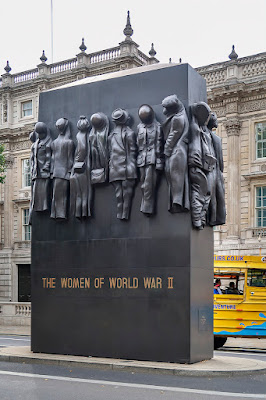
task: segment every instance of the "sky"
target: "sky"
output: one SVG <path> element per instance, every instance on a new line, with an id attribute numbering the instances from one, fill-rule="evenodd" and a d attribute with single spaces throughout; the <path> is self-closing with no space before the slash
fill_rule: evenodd
<path id="1" fill-rule="evenodd" d="M 53 62 L 72 58 L 80 52 L 79 47 L 83 36 L 89 53 L 116 46 L 124 39 L 123 30 L 126 23 L 127 11 L 130 10 L 131 24 L 134 31 L 132 38 L 139 45 L 139 49 L 148 55 L 152 41 L 157 52 L 156 57 L 163 63 L 169 62 L 169 57 L 174 62 L 179 62 L 179 58 L 193 67 L 197 67 L 227 60 L 234 43 L 239 58 L 266 51 L 266 0 L 144 0 L 8 0 L 1 3 L 0 42 L 0 74 L 5 73 L 4 68 L 8 59 L 13 73 L 35 68 L 40 62 L 40 58 L 43 49 L 48 59 L 47 64 L 52 63 L 51 39 L 51 2 L 53 6 Z"/>

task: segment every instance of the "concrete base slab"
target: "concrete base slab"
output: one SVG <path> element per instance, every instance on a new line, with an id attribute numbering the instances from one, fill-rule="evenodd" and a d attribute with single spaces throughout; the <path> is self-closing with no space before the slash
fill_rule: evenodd
<path id="1" fill-rule="evenodd" d="M 176 375 L 197 376 L 218 376 L 225 375 L 230 376 L 237 375 L 266 373 L 266 362 L 253 359 L 225 356 L 215 356 L 213 359 L 192 364 L 184 364 L 128 360 L 105 358 L 87 357 L 63 355 L 36 353 L 31 352 L 30 347 L 22 346 L 16 347 L 6 347 L 0 349 L 0 361 L 52 364 L 64 366 L 96 368 L 103 369 L 120 370 L 143 373 L 155 373 Z"/>

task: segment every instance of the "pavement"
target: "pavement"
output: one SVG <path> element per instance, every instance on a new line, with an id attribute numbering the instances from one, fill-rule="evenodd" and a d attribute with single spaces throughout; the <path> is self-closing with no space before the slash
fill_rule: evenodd
<path id="1" fill-rule="evenodd" d="M 215 355 L 212 359 L 192 364 L 185 364 L 128 360 L 106 358 L 63 355 L 54 354 L 32 353 L 29 346 L 12 346 L 0 348 L 0 361 L 5 361 L 25 363 L 40 363 L 44 364 L 79 367 L 95 368 L 127 371 L 145 373 L 150 372 L 154 373 L 189 376 L 217 376 L 226 375 L 228 376 L 266 373 L 266 362 L 252 358 L 247 358 L 232 356 L 228 356 Z M 266 351 L 266 339 L 255 339 L 229 338 L 223 350 L 242 350 L 251 351 L 256 350 L 262 352 Z M 30 327 L 16 327 L 0 326 L 0 335 L 30 335 Z"/>

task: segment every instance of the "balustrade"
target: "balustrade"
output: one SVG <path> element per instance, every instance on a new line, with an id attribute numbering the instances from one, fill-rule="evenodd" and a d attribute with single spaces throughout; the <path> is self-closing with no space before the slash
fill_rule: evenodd
<path id="1" fill-rule="evenodd" d="M 101 51 L 96 53 L 92 53 L 90 56 L 90 62 L 91 64 L 99 62 L 106 61 L 116 58 L 120 56 L 120 48 L 118 47 L 114 48 L 113 48 Z"/>
<path id="2" fill-rule="evenodd" d="M 260 227 L 256 228 L 252 228 L 252 237 L 259 237 L 260 234 L 260 237 L 266 237 L 266 228 Z"/>
<path id="3" fill-rule="evenodd" d="M 198 69 L 198 71 L 205 79 L 207 83 L 207 85 L 214 85 L 219 84 L 224 82 L 226 78 L 226 70 L 225 68 L 221 70 L 209 71 L 208 72 L 202 71 Z"/>
<path id="4" fill-rule="evenodd" d="M 13 76 L 13 80 L 14 84 L 19 83 L 30 80 L 35 79 L 38 75 L 38 69 L 36 68 L 37 69 L 26 71 L 21 73 L 15 74 Z"/>
<path id="5" fill-rule="evenodd" d="M 31 316 L 31 305 L 27 304 L 22 304 L 24 305 L 19 304 L 15 306 L 15 315 L 26 316 Z"/>
<path id="6" fill-rule="evenodd" d="M 148 56 L 147 56 L 142 52 L 139 50 L 138 51 L 138 56 L 140 59 L 145 65 L 149 64 L 149 60 L 150 60 Z"/>
<path id="7" fill-rule="evenodd" d="M 69 70 L 75 69 L 77 66 L 77 58 L 73 58 L 73 59 L 66 60 L 62 62 L 57 63 L 50 65 L 50 73 L 53 74 Z"/>
<path id="8" fill-rule="evenodd" d="M 30 325 L 31 317 L 31 303 L 21 302 L 1 302 L 0 305 L 0 325 L 5 326 L 12 326 L 10 325 L 19 326 L 28 326 Z"/>
<path id="9" fill-rule="evenodd" d="M 242 73 L 243 77 L 249 77 L 254 76 L 261 75 L 266 73 L 266 60 L 264 60 L 262 61 L 253 63 L 249 63 L 243 66 L 243 70 Z"/>
<path id="10" fill-rule="evenodd" d="M 93 64 L 107 61 L 112 60 L 118 58 L 121 54 L 119 46 L 107 49 L 97 52 L 88 54 L 84 53 L 87 56 L 88 64 Z M 50 74 L 54 74 L 61 73 L 65 71 L 70 71 L 76 69 L 78 66 L 78 57 L 70 59 L 48 65 L 45 62 L 47 68 L 46 73 Z M 24 71 L 20 73 L 12 74 L 8 75 L 12 78 L 12 85 L 16 85 L 28 81 L 36 79 L 39 75 L 39 68 L 35 68 L 35 69 Z M 149 64 L 150 58 L 143 53 L 138 49 L 137 56 L 141 62 L 145 65 Z M 2 81 L 0 77 L 0 88 L 2 85 Z"/>

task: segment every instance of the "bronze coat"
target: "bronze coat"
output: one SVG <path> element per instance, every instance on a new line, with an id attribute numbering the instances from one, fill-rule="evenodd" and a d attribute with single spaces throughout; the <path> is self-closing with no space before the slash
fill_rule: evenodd
<path id="1" fill-rule="evenodd" d="M 110 135 L 108 139 L 109 151 L 110 156 L 109 163 L 109 182 L 118 181 L 118 180 L 135 179 L 137 178 L 136 157 L 137 154 L 136 137 L 135 133 L 127 126 L 116 126 Z"/>
<path id="2" fill-rule="evenodd" d="M 209 224 L 212 226 L 224 224 L 226 219 L 225 195 L 224 181 L 223 174 L 223 164 L 222 143 L 221 138 L 211 131 L 210 133 L 211 135 L 214 149 L 217 160 L 217 170 L 215 186 L 214 190 L 214 194 L 211 199 L 209 213 Z M 215 207 L 211 206 L 214 201 L 215 203 Z"/>
<path id="3" fill-rule="evenodd" d="M 59 135 L 58 138 L 53 141 L 51 145 L 52 153 L 52 159 L 51 166 L 52 178 L 59 178 L 69 180 L 71 172 L 73 166 L 74 152 L 74 144 L 72 140 L 62 135 Z"/>
<path id="4" fill-rule="evenodd" d="M 138 149 L 137 166 L 142 167 L 146 165 L 156 165 L 156 169 L 163 169 L 164 158 L 163 149 L 163 134 L 159 123 L 154 123 L 147 125 L 140 123 L 138 126 L 137 143 Z"/>
<path id="5" fill-rule="evenodd" d="M 32 180 L 39 178 L 50 178 L 51 158 L 51 139 L 48 135 L 44 140 L 37 139 L 31 147 L 31 166 Z"/>
<path id="6" fill-rule="evenodd" d="M 168 117 L 162 126 L 165 140 L 166 140 L 164 149 L 164 153 L 166 157 L 165 164 L 165 171 L 169 186 L 170 194 L 169 210 L 172 211 L 173 203 L 187 210 L 190 208 L 188 174 L 187 160 L 188 152 L 188 142 L 189 124 L 185 109 L 183 107 L 179 112 Z"/>

